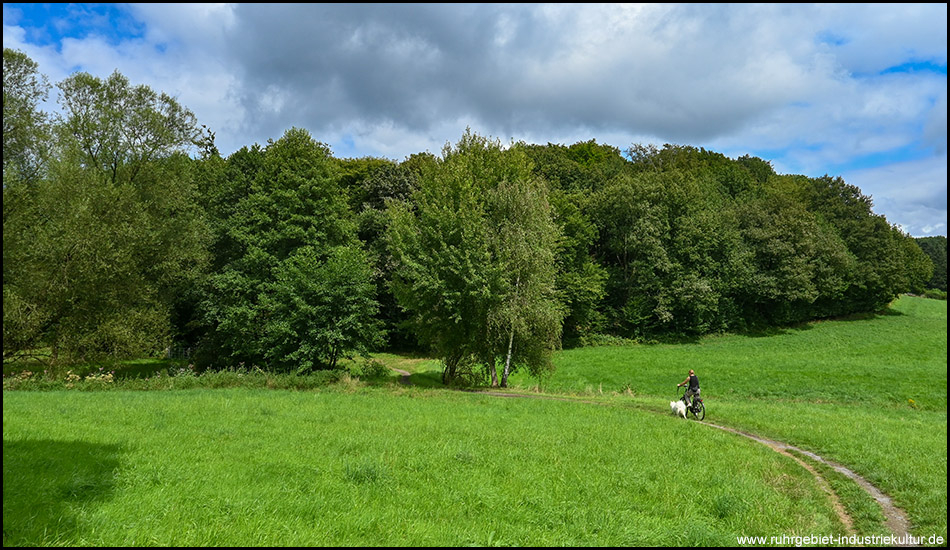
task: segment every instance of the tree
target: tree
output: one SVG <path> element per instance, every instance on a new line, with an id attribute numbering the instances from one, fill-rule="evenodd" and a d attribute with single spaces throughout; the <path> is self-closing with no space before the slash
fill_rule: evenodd
<path id="1" fill-rule="evenodd" d="M 335 246 L 322 255 L 310 246 L 298 248 L 287 259 L 276 266 L 272 282 L 267 283 L 259 305 L 266 314 L 263 319 L 261 347 L 266 364 L 285 370 L 305 372 L 322 367 L 336 368 L 339 358 L 356 353 L 365 355 L 381 344 L 383 335 L 380 329 L 371 266 L 366 254 L 356 246 Z"/>
<path id="2" fill-rule="evenodd" d="M 562 235 L 556 254 L 558 293 L 566 309 L 563 327 L 563 338 L 566 344 L 572 340 L 581 342 L 600 332 L 603 327 L 602 301 L 605 295 L 605 285 L 608 277 L 607 270 L 592 258 L 592 247 L 598 236 L 597 228 L 588 214 L 589 202 L 585 193 L 553 191 L 549 196 L 555 220 Z"/>
<path id="3" fill-rule="evenodd" d="M 351 201 L 355 206 L 359 237 L 373 264 L 377 290 L 376 294 L 379 305 L 379 314 L 386 331 L 390 348 L 407 350 L 419 347 L 412 335 L 405 327 L 407 317 L 398 305 L 391 289 L 391 285 L 395 263 L 386 243 L 385 234 L 389 224 L 388 207 L 391 203 L 409 201 L 418 184 L 418 174 L 406 163 L 399 165 L 390 162 L 376 165 L 359 181 L 354 183 Z"/>
<path id="4" fill-rule="evenodd" d="M 80 154 L 85 165 L 101 170 L 115 182 L 123 180 L 133 183 L 152 159 L 163 157 L 204 142 L 201 130 L 193 113 L 167 94 L 156 92 L 144 85 L 132 86 L 126 77 L 116 71 L 104 80 L 82 72 L 73 74 L 58 85 L 61 91 L 60 101 L 66 113 L 58 129 Z"/>
<path id="5" fill-rule="evenodd" d="M 932 260 L 919 246 L 915 239 L 894 226 L 892 232 L 893 237 L 897 242 L 899 256 L 898 260 L 903 269 L 899 288 L 901 292 L 922 293 L 926 290 L 928 282 L 932 280 L 935 270 L 935 266 Z"/>
<path id="6" fill-rule="evenodd" d="M 479 364 L 495 385 L 507 385 L 507 373 L 521 365 L 537 373 L 550 368 L 550 353 L 557 345 L 563 313 L 555 294 L 554 253 L 558 237 L 543 183 L 532 175 L 527 157 L 515 149 L 503 150 L 500 143 L 466 132 L 456 146 L 445 146 L 441 159 L 421 171 L 420 186 L 411 203 L 394 203 L 390 208 L 391 221 L 388 236 L 396 267 L 392 288 L 400 304 L 410 315 L 410 323 L 419 340 L 430 347 L 444 363 L 443 380 L 449 383 Z M 500 382 L 497 373 L 497 365 L 504 365 Z"/>
<path id="7" fill-rule="evenodd" d="M 238 197 L 233 210 L 219 203 L 219 213 L 230 217 L 215 223 L 225 233 L 218 238 L 221 268 L 212 274 L 201 308 L 208 333 L 203 344 L 202 360 L 210 366 L 226 366 L 241 363 L 294 372 L 335 367 L 340 357 L 363 353 L 380 342 L 382 335 L 375 317 L 377 310 L 373 277 L 367 256 L 360 250 L 351 213 L 338 184 L 339 172 L 328 147 L 312 138 L 305 130 L 293 128 L 264 148 L 238 151 L 228 159 L 229 169 L 219 170 L 216 177 L 236 177 L 237 182 L 212 186 L 225 196 Z"/>
<path id="8" fill-rule="evenodd" d="M 40 103 L 46 100 L 51 86 L 45 76 L 39 73 L 37 64 L 22 52 L 4 47 L 3 54 L 3 152 L 4 206 L 5 218 L 7 210 L 7 188 L 13 186 L 18 182 L 33 182 L 39 178 L 48 156 L 49 130 L 49 116 L 40 109 Z"/>
<path id="9" fill-rule="evenodd" d="M 554 219 L 562 235 L 556 255 L 558 295 L 566 308 L 563 326 L 564 344 L 583 343 L 604 329 L 604 316 L 601 310 L 608 276 L 607 270 L 593 258 L 593 246 L 598 238 L 598 228 L 592 218 L 592 197 L 627 168 L 627 162 L 616 148 L 590 141 L 568 146 L 549 144 L 543 146 L 519 143 L 515 146 L 531 159 L 533 173 L 550 185 L 549 201 L 553 208 Z"/>
<path id="10" fill-rule="evenodd" d="M 595 255 L 609 273 L 605 311 L 613 332 L 628 337 L 649 338 L 664 334 L 693 335 L 726 328 L 736 320 L 731 292 L 748 270 L 748 257 L 741 245 L 733 209 L 727 207 L 730 199 L 700 173 L 680 169 L 666 161 L 666 169 L 645 169 L 617 178 L 593 196 L 593 218 L 597 220 L 599 237 L 594 247 Z"/>
<path id="11" fill-rule="evenodd" d="M 927 287 L 947 291 L 946 272 L 947 274 L 947 240 L 946 236 L 919 237 L 915 240 L 921 249 L 931 260 L 934 266 L 933 276 L 926 285 Z"/>
<path id="12" fill-rule="evenodd" d="M 5 186 L 4 255 L 4 354 L 19 353 L 42 344 L 51 348 L 55 359 L 69 361 L 105 355 L 119 357 L 158 352 L 168 345 L 171 335 L 170 312 L 182 288 L 192 285 L 204 268 L 207 231 L 193 195 L 191 159 L 185 154 L 193 144 L 192 137 L 199 134 L 192 113 L 170 98 L 142 86 L 131 87 L 126 79 L 117 73 L 105 82 L 84 74 L 75 75 L 60 84 L 63 113 L 54 123 L 52 154 L 46 168 L 8 216 Z"/>
<path id="13" fill-rule="evenodd" d="M 817 222 L 814 217 L 799 205 L 783 197 L 775 196 L 746 202 L 738 207 L 739 228 L 745 245 L 751 254 L 752 271 L 737 290 L 736 297 L 747 324 L 787 324 L 833 313 L 848 286 L 855 264 L 845 245 L 832 229 Z"/>
<path id="14" fill-rule="evenodd" d="M 489 222 L 494 231 L 489 234 L 489 247 L 493 260 L 499 264 L 501 276 L 500 301 L 496 310 L 489 312 L 489 333 L 494 341 L 492 359 L 489 368 L 493 385 L 498 385 L 493 359 L 504 353 L 503 368 L 500 386 L 507 387 L 508 376 L 514 367 L 524 366 L 537 376 L 552 369 L 551 352 L 559 346 L 564 309 L 556 294 L 556 253 L 560 234 L 558 226 L 554 223 L 544 184 L 526 171 L 523 177 L 503 180 L 487 195 Z M 511 162 L 524 162 L 524 159 L 515 157 Z"/>
<path id="15" fill-rule="evenodd" d="M 39 73 L 37 64 L 22 52 L 4 48 L 3 55 L 3 228 L 4 236 L 3 259 L 3 339 L 4 357 L 32 348 L 43 335 L 50 314 L 37 304 L 19 279 L 15 264 L 22 250 L 18 236 L 19 232 L 29 227 L 36 193 L 35 185 L 48 158 L 48 116 L 39 109 L 39 103 L 47 98 L 50 86 L 45 76 Z"/>
<path id="16" fill-rule="evenodd" d="M 669 220 L 662 201 L 663 185 L 656 177 L 625 176 L 616 179 L 595 195 L 591 218 L 597 221 L 599 239 L 595 246 L 595 257 L 607 269 L 609 276 L 606 287 L 605 312 L 609 323 L 608 328 L 611 333 L 626 336 L 644 336 L 655 331 L 657 327 L 668 319 L 662 308 L 662 295 L 668 274 L 674 267 L 666 246 L 669 235 Z"/>
<path id="17" fill-rule="evenodd" d="M 800 202 L 821 221 L 836 231 L 856 261 L 836 314 L 882 310 L 901 292 L 907 292 L 923 284 L 920 280 L 928 268 L 917 253 L 906 246 L 905 242 L 909 237 L 883 217 L 872 212 L 872 199 L 862 194 L 859 188 L 848 184 L 841 178 L 824 177 L 818 178 L 783 178 L 783 185 L 787 192 Z"/>

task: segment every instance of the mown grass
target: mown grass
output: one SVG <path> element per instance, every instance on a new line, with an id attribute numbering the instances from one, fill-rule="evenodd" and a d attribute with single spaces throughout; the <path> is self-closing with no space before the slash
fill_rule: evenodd
<path id="1" fill-rule="evenodd" d="M 607 347 L 564 350 L 556 359 L 557 371 L 542 385 L 546 391 L 583 395 L 620 394 L 616 401 L 662 412 L 691 367 L 699 375 L 709 422 L 732 426 L 797 445 L 846 465 L 879 487 L 908 512 L 916 536 L 938 535 L 947 541 L 947 341 L 946 302 L 903 296 L 883 315 L 814 323 L 763 335 L 732 335 L 711 337 L 692 344 Z M 525 389 L 537 382 L 520 374 L 511 379 Z"/>
<path id="2" fill-rule="evenodd" d="M 152 392 L 4 392 L 4 545 L 347 546 L 586 545 L 734 545 L 738 535 L 841 533 L 842 527 L 810 475 L 788 460 L 756 444 L 677 419 L 624 408 L 536 399 L 505 399 L 446 391 L 362 387 L 345 391 L 298 392 L 237 389 Z"/>

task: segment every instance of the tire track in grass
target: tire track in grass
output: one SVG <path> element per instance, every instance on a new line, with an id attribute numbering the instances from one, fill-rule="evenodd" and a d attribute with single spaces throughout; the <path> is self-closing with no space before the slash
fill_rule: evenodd
<path id="1" fill-rule="evenodd" d="M 795 451 L 817 462 L 828 466 L 852 480 L 875 500 L 881 506 L 885 519 L 885 524 L 894 536 L 905 541 L 911 540 L 910 525 L 905 512 L 894 504 L 892 499 L 864 478 L 846 467 L 833 461 L 826 459 L 814 453 L 786 443 L 762 437 L 754 434 L 708 422 L 702 421 L 701 424 L 742 436 L 767 446 L 773 450 L 793 459 L 813 474 L 827 492 L 833 495 L 836 511 L 841 506 L 836 495 L 826 480 L 812 467 L 788 452 Z M 845 524 L 852 533 L 853 527 L 849 516 Z M 847 516 L 842 508 L 839 513 L 839 517 Z M 910 544 L 904 544 L 903 546 L 917 546 Z"/>

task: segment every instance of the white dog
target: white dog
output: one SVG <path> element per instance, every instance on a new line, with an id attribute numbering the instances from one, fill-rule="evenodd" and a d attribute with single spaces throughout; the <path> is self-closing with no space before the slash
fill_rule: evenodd
<path id="1" fill-rule="evenodd" d="M 670 404 L 672 414 L 680 416 L 686 420 L 686 405 L 683 401 L 679 400 L 677 401 L 671 401 Z"/>

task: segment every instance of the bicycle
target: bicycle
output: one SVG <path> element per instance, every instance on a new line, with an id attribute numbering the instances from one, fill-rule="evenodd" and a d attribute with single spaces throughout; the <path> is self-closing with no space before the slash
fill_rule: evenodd
<path id="1" fill-rule="evenodd" d="M 695 419 L 701 421 L 705 418 L 705 407 L 701 397 L 694 397 L 692 405 L 690 404 L 686 397 L 686 386 L 683 386 L 684 391 L 680 399 L 682 401 L 686 404 L 688 413 L 692 413 Z"/>

